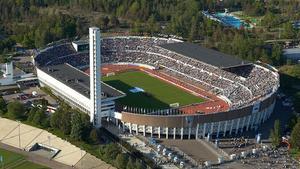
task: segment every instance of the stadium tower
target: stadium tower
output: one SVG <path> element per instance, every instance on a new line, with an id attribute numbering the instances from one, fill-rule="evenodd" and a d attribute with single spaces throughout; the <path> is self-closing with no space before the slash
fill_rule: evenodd
<path id="1" fill-rule="evenodd" d="M 93 124 L 93 125 L 97 127 L 101 127 L 101 75 L 101 54 L 100 50 L 101 46 L 100 35 L 100 29 L 96 27 L 92 27 L 90 28 L 89 29 L 89 45 L 90 65 L 90 98 L 91 102 L 90 113 L 90 120 Z"/>

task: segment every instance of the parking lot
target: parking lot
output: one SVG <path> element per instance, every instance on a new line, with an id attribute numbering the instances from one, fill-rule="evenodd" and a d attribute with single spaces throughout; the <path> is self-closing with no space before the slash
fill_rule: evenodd
<path id="1" fill-rule="evenodd" d="M 43 99 L 47 100 L 50 105 L 55 106 L 57 105 L 57 101 L 55 99 L 48 95 L 38 87 L 31 87 L 29 88 L 22 91 L 23 92 L 15 93 L 11 94 L 3 95 L 3 99 L 8 103 L 12 101 L 18 100 L 24 103 L 31 102 L 35 101 L 33 100 L 38 100 Z"/>

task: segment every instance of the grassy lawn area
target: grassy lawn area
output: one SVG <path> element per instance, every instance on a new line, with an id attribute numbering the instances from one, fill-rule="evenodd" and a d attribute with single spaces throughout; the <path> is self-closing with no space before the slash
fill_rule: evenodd
<path id="1" fill-rule="evenodd" d="M 26 161 L 25 157 L 19 154 L 5 150 L 0 148 L 0 157 L 1 155 L 3 159 L 3 163 L 4 164 L 0 163 L 0 168 L 1 168 L 3 164 L 4 169 L 5 168 L 22 169 L 46 169 L 48 168 L 43 166 L 27 161 Z"/>
<path id="2" fill-rule="evenodd" d="M 173 85 L 151 76 L 143 72 L 137 71 L 132 71 L 130 72 L 126 72 L 107 77 L 103 77 L 103 81 L 119 90 L 120 90 L 127 94 L 127 96 L 118 100 L 119 103 L 124 105 L 136 107 L 151 108 L 163 109 L 164 108 L 169 108 L 169 105 L 173 103 L 179 103 L 180 106 L 186 105 L 194 103 L 199 103 L 204 101 L 204 99 L 191 94 Z M 128 91 L 134 87 L 142 88 L 146 92 L 131 93 L 133 92 Z"/>
<path id="3" fill-rule="evenodd" d="M 43 166 L 27 161 L 24 162 L 14 167 L 14 169 L 46 169 L 48 168 Z"/>
<path id="4" fill-rule="evenodd" d="M 295 157 L 295 159 L 300 161 L 300 149 L 292 149 L 290 150 L 290 154 L 291 154 L 294 159 Z"/>

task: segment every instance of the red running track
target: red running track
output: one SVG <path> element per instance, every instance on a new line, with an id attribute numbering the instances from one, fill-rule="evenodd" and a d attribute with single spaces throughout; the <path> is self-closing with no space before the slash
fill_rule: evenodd
<path id="1" fill-rule="evenodd" d="M 107 65 L 102 65 L 101 70 L 102 75 L 106 75 L 110 73 L 118 73 L 125 72 L 131 70 L 137 70 L 145 72 L 150 75 L 165 81 L 174 85 L 195 95 L 205 99 L 206 101 L 202 103 L 197 103 L 185 106 L 180 107 L 180 110 L 187 114 L 203 113 L 206 114 L 219 112 L 228 111 L 229 107 L 228 103 L 221 99 L 215 95 L 210 93 L 199 87 L 191 84 L 185 83 L 185 82 L 181 80 L 161 72 L 158 70 L 154 70 L 143 67 L 132 65 L 125 65 L 105 64 Z M 88 75 L 89 73 L 89 69 L 85 71 Z"/>

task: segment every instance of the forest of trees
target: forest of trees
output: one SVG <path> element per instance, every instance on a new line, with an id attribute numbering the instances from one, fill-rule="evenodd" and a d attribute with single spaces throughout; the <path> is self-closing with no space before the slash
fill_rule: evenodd
<path id="1" fill-rule="evenodd" d="M 201 10 L 220 10 L 226 8 L 233 10 L 243 10 L 247 15 L 254 16 L 260 16 L 265 15 L 262 23 L 269 28 L 285 23 L 286 24 L 280 26 L 287 31 L 283 31 L 283 37 L 290 38 L 300 37 L 299 30 L 294 30 L 290 22 L 299 18 L 300 3 L 296 1 L 292 1 L 276 0 L 272 1 L 242 0 L 227 0 L 223 2 L 206 0 L 164 1 L 155 0 L 151 1 L 143 0 L 37 0 L 0 0 L 0 38 L 2 33 L 6 38 L 0 44 L 0 54 L 11 50 L 12 45 L 19 43 L 28 48 L 40 48 L 51 42 L 66 38 L 73 38 L 87 34 L 87 28 L 91 25 L 95 25 L 101 27 L 102 31 L 120 30 L 124 29 L 136 34 L 155 34 L 160 33 L 178 35 L 190 41 L 199 40 L 205 40 L 204 45 L 252 61 L 261 60 L 265 62 L 277 65 L 282 63 L 279 50 L 279 46 L 275 46 L 276 52 L 266 48 L 263 43 L 265 39 L 263 30 L 238 30 L 231 28 L 226 28 L 217 23 L 207 19 L 201 14 Z"/>

